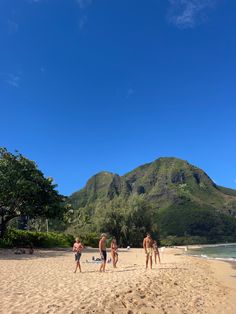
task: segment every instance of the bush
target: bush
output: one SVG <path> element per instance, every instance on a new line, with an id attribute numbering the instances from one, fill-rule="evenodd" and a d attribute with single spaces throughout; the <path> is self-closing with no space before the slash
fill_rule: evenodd
<path id="1" fill-rule="evenodd" d="M 7 248 L 12 247 L 12 245 L 11 241 L 8 240 L 10 239 L 4 239 L 6 238 L 2 239 L 0 237 L 0 248 Z"/>
<path id="2" fill-rule="evenodd" d="M 47 232 L 35 232 L 12 229 L 9 229 L 6 234 L 4 238 L 0 240 L 0 247 L 26 247 L 31 246 L 44 248 L 61 247 L 68 247 L 72 246 L 74 238 L 70 235 L 66 235 L 62 233 L 51 232 L 45 233 Z"/>
<path id="3" fill-rule="evenodd" d="M 93 232 L 89 232 L 91 233 L 87 233 L 83 235 L 82 235 L 79 237 L 82 242 L 85 246 L 98 247 L 99 241 L 100 239 L 97 233 Z"/>
<path id="4" fill-rule="evenodd" d="M 204 237 L 194 236 L 196 237 L 181 237 L 173 236 L 169 236 L 160 240 L 161 246 L 167 246 L 184 245 L 188 245 L 201 244 L 205 244 L 210 242 Z"/>

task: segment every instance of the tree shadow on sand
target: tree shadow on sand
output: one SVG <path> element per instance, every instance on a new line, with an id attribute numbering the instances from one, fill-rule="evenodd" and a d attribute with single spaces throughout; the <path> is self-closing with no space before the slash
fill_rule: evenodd
<path id="1" fill-rule="evenodd" d="M 67 256 L 70 252 L 71 254 L 71 250 L 65 249 L 59 249 L 55 250 L 51 249 L 34 249 L 34 253 L 32 254 L 28 254 L 28 249 L 25 249 L 25 254 L 15 254 L 16 250 L 17 249 L 10 249 L 6 250 L 0 250 L 0 260 L 31 260 L 41 258 L 51 258 Z"/>

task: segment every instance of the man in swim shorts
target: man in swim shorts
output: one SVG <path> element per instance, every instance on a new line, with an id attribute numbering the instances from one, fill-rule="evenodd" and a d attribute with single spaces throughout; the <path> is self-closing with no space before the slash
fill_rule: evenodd
<path id="1" fill-rule="evenodd" d="M 76 267 L 74 273 L 76 273 L 78 266 L 81 273 L 80 257 L 81 259 L 82 251 L 84 247 L 81 242 L 77 237 L 73 246 L 73 252 L 75 252 L 75 257 Z"/>
<path id="2" fill-rule="evenodd" d="M 102 262 L 101 266 L 100 267 L 100 272 L 105 272 L 106 262 L 107 258 L 106 245 L 106 241 L 107 237 L 106 234 L 103 233 L 101 236 L 99 243 L 99 251 L 101 256 Z"/>
<path id="3" fill-rule="evenodd" d="M 146 270 L 148 267 L 149 259 L 150 261 L 150 267 L 152 270 L 152 262 L 153 246 L 153 240 L 150 234 L 151 233 L 147 233 L 147 236 L 144 238 L 143 243 L 143 247 L 145 251 L 146 257 Z"/>

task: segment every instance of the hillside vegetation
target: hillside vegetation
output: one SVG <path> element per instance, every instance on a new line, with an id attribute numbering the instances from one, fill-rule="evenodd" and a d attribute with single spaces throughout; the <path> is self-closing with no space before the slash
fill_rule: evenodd
<path id="1" fill-rule="evenodd" d="M 197 242 L 232 241 L 236 239 L 236 191 L 216 185 L 204 171 L 183 160 L 175 158 L 159 158 L 153 162 L 141 166 L 122 176 L 108 172 L 101 172 L 90 178 L 84 188 L 70 196 L 68 201 L 74 209 L 69 211 L 66 216 L 69 233 L 85 235 L 106 231 L 117 238 L 121 245 L 140 245 L 145 231 L 152 231 L 156 238 L 166 239 L 176 237 L 185 238 L 184 242 L 192 240 Z"/>

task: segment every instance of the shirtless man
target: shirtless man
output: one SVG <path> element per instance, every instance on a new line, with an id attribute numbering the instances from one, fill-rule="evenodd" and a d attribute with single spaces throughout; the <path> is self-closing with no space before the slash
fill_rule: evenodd
<path id="1" fill-rule="evenodd" d="M 81 273 L 81 270 L 80 260 L 82 253 L 82 249 L 83 251 L 84 247 L 81 242 L 77 237 L 73 246 L 73 252 L 75 252 L 75 257 L 76 267 L 74 273 L 76 273 L 78 266 Z"/>
<path id="2" fill-rule="evenodd" d="M 100 267 L 100 272 L 105 272 L 106 262 L 107 258 L 106 245 L 106 238 L 107 240 L 106 234 L 102 234 L 99 242 L 99 251 L 101 256 L 102 262 L 102 263 Z"/>
<path id="3" fill-rule="evenodd" d="M 150 259 L 150 267 L 152 270 L 152 262 L 153 246 L 153 240 L 150 234 L 151 233 L 147 233 L 147 236 L 144 238 L 143 243 L 143 247 L 145 251 L 146 257 L 146 270 L 148 267 L 148 263 Z"/>

